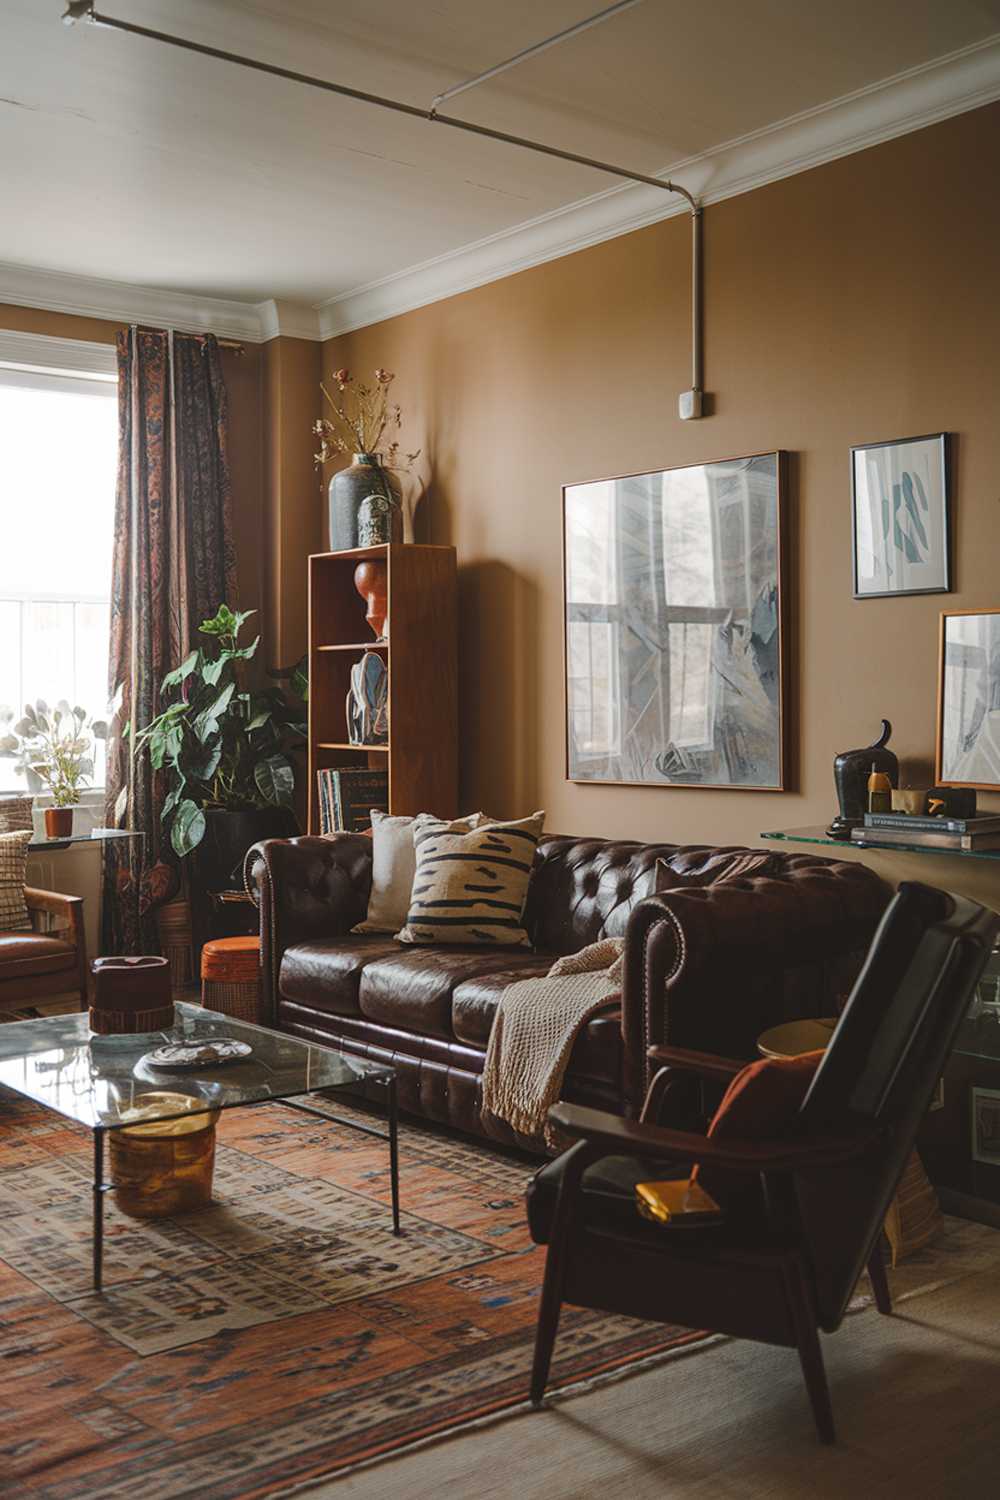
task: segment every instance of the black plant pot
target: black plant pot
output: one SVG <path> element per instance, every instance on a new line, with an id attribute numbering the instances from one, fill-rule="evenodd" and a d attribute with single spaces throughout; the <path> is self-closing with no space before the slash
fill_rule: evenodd
<path id="1" fill-rule="evenodd" d="M 193 854 L 196 881 L 204 892 L 243 889 L 242 866 L 247 849 L 262 839 L 291 837 L 299 832 L 296 818 L 291 810 L 283 808 L 263 808 L 240 811 L 205 809 L 206 829 L 204 839 Z"/>

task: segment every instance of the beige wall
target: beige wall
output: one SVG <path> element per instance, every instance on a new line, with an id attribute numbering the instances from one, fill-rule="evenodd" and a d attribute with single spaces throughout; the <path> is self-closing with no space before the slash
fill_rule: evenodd
<path id="1" fill-rule="evenodd" d="M 754 841 L 761 830 L 826 821 L 835 809 L 831 764 L 834 752 L 869 742 L 884 714 L 894 723 L 893 745 L 914 785 L 926 780 L 933 755 L 938 614 L 943 607 L 999 605 L 1000 423 L 997 418 L 1000 294 L 1000 107 L 992 106 L 711 207 L 705 216 L 706 380 L 715 415 L 687 424 L 677 418 L 676 395 L 689 384 L 689 226 L 685 217 L 671 220 L 328 343 L 323 367 L 393 368 L 405 417 L 404 446 L 424 447 L 433 481 L 418 520 L 418 540 L 455 543 L 461 570 L 460 660 L 463 802 L 511 816 L 543 805 L 553 830 L 685 841 Z M 786 700 L 792 720 L 791 789 L 784 794 L 580 786 L 565 781 L 560 488 L 562 483 L 775 449 L 790 450 L 792 483 L 787 512 L 792 541 L 788 591 L 791 658 Z M 851 596 L 850 444 L 938 431 L 956 433 L 954 594 L 857 603 Z"/>
<path id="2" fill-rule="evenodd" d="M 324 503 L 313 460 L 316 443 L 310 431 L 318 411 L 321 352 L 319 344 L 301 339 L 280 337 L 263 346 L 262 376 L 264 503 L 262 555 L 268 655 L 270 665 L 290 666 L 307 648 L 307 557 L 326 546 L 323 524 Z"/>

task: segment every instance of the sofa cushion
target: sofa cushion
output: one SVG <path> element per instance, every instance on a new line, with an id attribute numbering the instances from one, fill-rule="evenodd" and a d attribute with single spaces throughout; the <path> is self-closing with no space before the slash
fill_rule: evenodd
<path id="1" fill-rule="evenodd" d="M 329 940 L 297 943 L 286 949 L 281 962 L 278 984 L 279 997 L 308 1004 L 312 1008 L 334 1014 L 355 1015 L 359 1014 L 359 987 L 363 968 L 367 962 L 398 951 L 398 945 L 390 938 L 345 936 Z"/>
<path id="2" fill-rule="evenodd" d="M 4 981 L 57 972 L 75 966 L 77 958 L 76 946 L 61 939 L 46 935 L 26 933 L 0 933 L 0 985 Z"/>
<path id="3" fill-rule="evenodd" d="M 452 1024 L 455 1038 L 486 1051 L 493 1020 L 503 992 L 509 985 L 518 981 L 547 975 L 553 962 L 552 956 L 524 952 L 506 954 L 502 969 L 479 974 L 456 985 L 452 1003 Z"/>
<path id="4" fill-rule="evenodd" d="M 398 947 L 392 955 L 375 959 L 364 968 L 359 995 L 360 1011 L 369 1020 L 406 1031 L 449 1039 L 454 1035 L 452 1013 L 454 992 L 462 983 L 484 975 L 510 969 L 513 963 L 510 950 L 462 947 Z"/>
<path id="5" fill-rule="evenodd" d="M 25 900 L 25 871 L 28 847 L 33 838 L 33 830 L 27 829 L 0 834 L 0 932 L 31 931 L 32 924 Z"/>

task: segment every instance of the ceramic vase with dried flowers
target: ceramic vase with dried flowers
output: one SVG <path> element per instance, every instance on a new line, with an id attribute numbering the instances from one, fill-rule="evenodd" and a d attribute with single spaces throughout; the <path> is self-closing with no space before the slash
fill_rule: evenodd
<path id="1" fill-rule="evenodd" d="M 329 519 L 330 549 L 335 551 L 403 540 L 402 492 L 396 474 L 409 468 L 420 453 L 401 455 L 398 440 L 386 441 L 387 435 L 401 427 L 400 406 L 389 401 L 389 390 L 395 375 L 382 368 L 375 369 L 373 384 L 357 383 L 347 368 L 332 372 L 333 392 L 321 381 L 321 391 L 332 415 L 318 420 L 313 429 L 321 444 L 315 460 L 320 466 L 341 454 L 351 454 L 352 464 L 334 474 L 329 485 Z"/>

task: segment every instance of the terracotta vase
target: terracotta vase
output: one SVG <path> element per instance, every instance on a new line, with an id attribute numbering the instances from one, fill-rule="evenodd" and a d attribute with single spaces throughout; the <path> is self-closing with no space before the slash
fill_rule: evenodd
<path id="1" fill-rule="evenodd" d="M 51 807 L 44 809 L 44 823 L 47 839 L 70 838 L 73 832 L 73 819 L 74 811 L 73 807 Z"/>
<path id="2" fill-rule="evenodd" d="M 354 572 L 354 581 L 357 591 L 366 602 L 366 620 L 378 640 L 388 640 L 387 601 L 387 566 L 384 560 L 365 560 L 358 564 Z"/>

